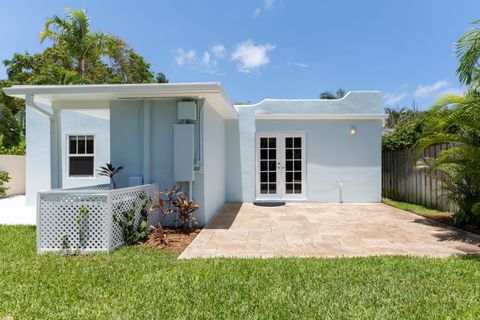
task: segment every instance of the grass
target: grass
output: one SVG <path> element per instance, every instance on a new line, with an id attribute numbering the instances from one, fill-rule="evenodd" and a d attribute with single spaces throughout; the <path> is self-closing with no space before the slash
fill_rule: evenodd
<path id="1" fill-rule="evenodd" d="M 33 227 L 21 226 L 0 226 L 0 318 L 10 316 L 16 319 L 161 319 L 239 319 L 243 318 L 256 319 L 370 318 L 392 319 L 405 318 L 419 319 L 436 318 L 480 318 L 480 257 L 455 257 L 440 259 L 404 257 L 386 257 L 319 259 L 215 259 L 182 261 L 176 259 L 176 255 L 155 249 L 131 247 L 121 249 L 109 255 L 97 255 L 66 257 L 54 254 L 39 256 L 35 255 L 35 231 Z"/>
<path id="2" fill-rule="evenodd" d="M 409 211 L 416 214 L 427 216 L 442 215 L 446 215 L 451 216 L 452 214 L 453 213 L 441 211 L 434 209 L 429 208 L 419 205 L 403 202 L 401 202 L 393 200 L 387 198 L 383 198 L 383 202 L 388 205 L 401 209 Z"/>

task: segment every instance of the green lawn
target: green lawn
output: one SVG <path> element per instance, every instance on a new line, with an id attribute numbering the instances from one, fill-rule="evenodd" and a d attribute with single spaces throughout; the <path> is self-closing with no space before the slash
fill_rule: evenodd
<path id="1" fill-rule="evenodd" d="M 395 319 L 404 318 L 480 318 L 480 257 L 439 259 L 396 257 L 351 258 L 339 259 L 271 259 L 261 260 L 223 259 L 180 261 L 174 255 L 148 248 L 123 248 L 109 255 L 95 255 L 75 257 L 64 257 L 57 255 L 36 256 L 34 227 L 0 226 L 0 317 L 54 319 L 162 319 L 175 318 L 248 319 L 363 318 Z"/>

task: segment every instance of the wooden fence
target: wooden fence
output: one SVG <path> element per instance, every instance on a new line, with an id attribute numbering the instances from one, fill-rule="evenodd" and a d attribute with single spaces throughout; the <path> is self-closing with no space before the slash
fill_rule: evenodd
<path id="1" fill-rule="evenodd" d="M 442 182 L 431 177 L 425 175 L 425 170 L 415 168 L 415 150 L 404 150 L 400 151 L 382 151 L 382 196 L 394 200 L 422 205 L 426 207 L 455 212 L 456 206 L 448 201 L 445 190 L 443 189 Z M 433 157 L 437 157 L 442 150 L 448 149 L 448 145 L 441 145 L 431 147 L 425 150 L 422 156 Z"/>

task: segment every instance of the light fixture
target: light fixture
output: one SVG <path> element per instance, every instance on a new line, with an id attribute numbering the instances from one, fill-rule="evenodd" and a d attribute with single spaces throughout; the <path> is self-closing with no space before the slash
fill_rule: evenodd
<path id="1" fill-rule="evenodd" d="M 350 129 L 350 133 L 351 135 L 355 135 L 356 133 L 356 129 L 353 125 Z"/>

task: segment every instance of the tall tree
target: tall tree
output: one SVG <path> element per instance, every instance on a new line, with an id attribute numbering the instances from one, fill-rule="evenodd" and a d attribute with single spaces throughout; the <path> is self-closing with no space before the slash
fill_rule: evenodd
<path id="1" fill-rule="evenodd" d="M 74 60 L 76 68 L 81 77 L 85 77 L 87 68 L 86 64 L 90 60 L 96 60 L 100 56 L 105 54 L 106 43 L 108 36 L 104 33 L 90 32 L 90 20 L 85 10 L 78 10 L 66 9 L 66 18 L 62 18 L 56 15 L 47 19 L 44 30 L 40 35 L 40 41 L 42 44 L 45 39 L 50 39 L 54 44 L 63 46 Z"/>
<path id="2" fill-rule="evenodd" d="M 464 34 L 458 41 L 456 45 L 456 51 L 459 62 L 457 73 L 460 80 L 468 87 L 463 96 L 451 95 L 446 95 L 440 98 L 433 109 L 427 125 L 431 128 L 425 136 L 417 142 L 418 159 L 422 151 L 431 146 L 448 143 L 454 147 L 440 153 L 437 158 L 426 157 L 419 162 L 419 166 L 425 168 L 427 174 L 441 180 L 449 192 L 447 196 L 458 205 L 459 211 L 454 215 L 455 222 L 459 225 L 474 228 L 480 228 L 480 92 L 478 87 L 480 76 L 479 69 L 480 47 L 480 30 L 474 29 Z M 449 113 L 439 112 L 449 109 Z M 473 23 L 478 24 L 479 20 Z"/>

